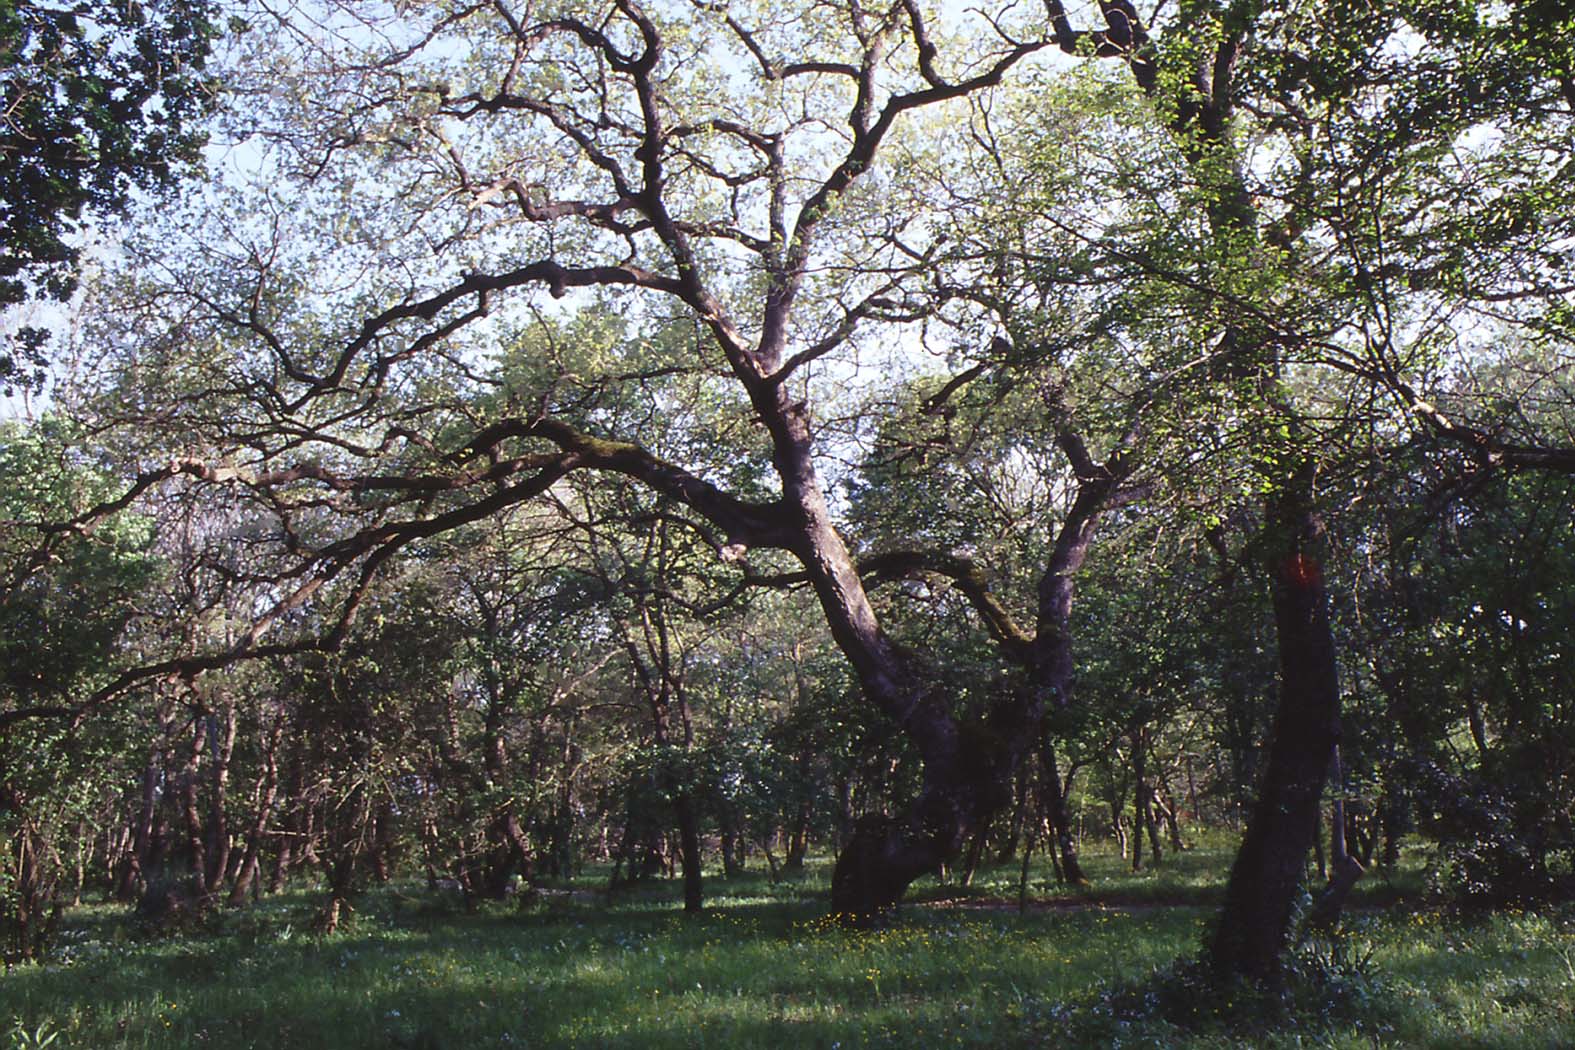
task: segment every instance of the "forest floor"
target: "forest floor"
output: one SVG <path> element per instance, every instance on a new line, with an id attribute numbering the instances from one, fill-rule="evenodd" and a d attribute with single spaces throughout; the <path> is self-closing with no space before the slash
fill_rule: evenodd
<path id="1" fill-rule="evenodd" d="M 140 927 L 121 906 L 89 905 L 69 913 L 59 947 L 46 963 L 12 969 L 0 978 L 0 1050 L 85 1047 L 476 1050 L 512 1047 L 1153 1047 L 1187 1048 L 1575 1047 L 1575 907 L 1462 916 L 1427 902 L 1417 856 L 1360 886 L 1341 941 L 1305 943 L 1296 954 L 1292 992 L 1272 997 L 1248 989 L 1205 995 L 1180 961 L 1197 955 L 1228 867 L 1228 842 L 1167 856 L 1160 868 L 1133 875 L 1112 855 L 1088 851 L 1092 889 L 1067 893 L 1033 864 L 1028 907 L 1019 912 L 1019 864 L 986 869 L 966 888 L 934 881 L 921 886 L 891 925 L 869 932 L 844 930 L 826 918 L 826 865 L 812 863 L 804 879 L 771 884 L 763 875 L 707 880 L 707 910 L 692 918 L 677 911 L 678 887 L 666 881 L 613 897 L 594 892 L 594 873 L 534 899 L 469 912 L 411 885 L 367 893 L 344 928 L 329 937 L 310 932 L 317 899 L 305 890 L 267 899 L 251 909 L 219 912 L 177 935 Z"/>

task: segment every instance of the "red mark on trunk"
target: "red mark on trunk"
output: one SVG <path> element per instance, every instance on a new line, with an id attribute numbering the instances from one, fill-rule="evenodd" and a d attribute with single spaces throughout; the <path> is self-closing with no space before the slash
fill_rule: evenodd
<path id="1" fill-rule="evenodd" d="M 1287 558 L 1282 568 L 1284 578 L 1291 586 L 1301 589 L 1311 589 L 1321 584 L 1321 569 L 1317 561 L 1303 554 L 1297 553 Z"/>

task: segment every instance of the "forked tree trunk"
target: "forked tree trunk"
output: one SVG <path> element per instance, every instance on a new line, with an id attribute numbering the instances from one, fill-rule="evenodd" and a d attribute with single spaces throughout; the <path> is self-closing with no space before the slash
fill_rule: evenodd
<path id="1" fill-rule="evenodd" d="M 1095 463 L 1079 435 L 1063 428 L 1056 437 L 1076 473 L 1078 488 L 1037 586 L 1036 629 L 1030 637 L 1015 628 L 982 594 L 986 589 L 977 575 L 951 567 L 951 573 L 989 621 L 1008 655 L 1027 671 L 1028 688 L 1001 698 L 982 722 L 962 723 L 933 691 L 917 691 L 912 667 L 882 634 L 844 546 L 829 525 L 808 530 L 816 537 L 815 551 L 833 556 L 817 588 L 835 639 L 858 671 L 866 693 L 900 726 L 923 758 L 924 780 L 920 795 L 901 818 L 868 817 L 860 821 L 833 869 L 832 906 L 850 922 L 864 926 L 895 905 L 911 882 L 954 858 L 966 840 L 1012 802 L 1012 784 L 1021 760 L 1039 741 L 1048 711 L 1069 706 L 1073 683 L 1071 620 L 1075 575 L 1086 559 L 1100 516 L 1114 501 L 1133 467 L 1126 455 L 1137 434 L 1130 431 L 1107 463 Z M 911 567 L 936 570 L 936 562 L 914 559 Z M 859 617 L 848 617 L 844 601 L 854 598 Z"/>
<path id="2" fill-rule="evenodd" d="M 230 906 L 240 906 L 253 891 L 259 878 L 261 852 L 277 795 L 278 779 L 277 751 L 282 731 L 282 718 L 276 721 L 264 743 L 262 776 L 253 799 L 254 809 L 251 825 L 247 835 L 244 855 L 228 898 Z"/>
<path id="3" fill-rule="evenodd" d="M 1330 817 L 1330 874 L 1326 885 L 1315 901 L 1308 922 L 1309 928 L 1328 931 L 1338 927 L 1348 895 L 1366 871 L 1365 865 L 1350 853 L 1346 837 L 1346 812 L 1344 804 L 1344 778 L 1338 745 L 1333 750 L 1330 774 L 1335 790 Z"/>

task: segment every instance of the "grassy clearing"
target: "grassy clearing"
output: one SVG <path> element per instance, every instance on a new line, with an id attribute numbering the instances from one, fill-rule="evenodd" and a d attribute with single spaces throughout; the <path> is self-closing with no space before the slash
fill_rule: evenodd
<path id="1" fill-rule="evenodd" d="M 713 882 L 706 914 L 683 917 L 668 887 L 610 902 L 589 895 L 551 896 L 529 906 L 461 914 L 414 892 L 378 891 L 365 900 L 347 929 L 329 938 L 309 935 L 312 900 L 303 894 L 278 898 L 177 938 L 145 938 L 116 909 L 92 907 L 75 916 L 62 949 L 48 965 L 17 969 L 0 980 L 0 1023 L 13 1020 L 11 1050 L 38 1030 L 59 1035 L 53 1047 L 228 1048 L 751 1047 L 1008 1047 L 1068 1044 L 1182 1047 L 1575 1047 L 1575 910 L 1466 920 L 1404 906 L 1356 914 L 1346 959 L 1367 959 L 1359 967 L 1311 954 L 1311 963 L 1339 970 L 1339 1009 L 1315 1002 L 1291 1016 L 1247 997 L 1200 1030 L 1185 1031 L 1168 1022 L 1153 975 L 1198 947 L 1228 857 L 1223 848 L 1187 854 L 1157 873 L 1117 876 L 1110 858 L 1090 857 L 1100 878 L 1092 902 L 1027 911 L 977 905 L 1016 892 L 1016 868 L 987 871 L 966 894 L 937 882 L 919 889 L 932 903 L 910 906 L 892 927 L 868 933 L 845 931 L 824 920 L 824 869 L 802 882 L 772 887 L 759 878 Z"/>

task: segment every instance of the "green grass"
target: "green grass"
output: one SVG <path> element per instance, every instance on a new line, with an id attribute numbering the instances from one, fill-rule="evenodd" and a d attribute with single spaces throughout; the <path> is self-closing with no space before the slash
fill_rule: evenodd
<path id="1" fill-rule="evenodd" d="M 963 908 L 956 886 L 918 886 L 918 897 L 950 902 L 910 904 L 892 925 L 869 933 L 843 930 L 825 920 L 823 865 L 801 882 L 771 886 L 759 877 L 708 882 L 708 910 L 697 918 L 680 914 L 670 885 L 610 901 L 585 894 L 465 915 L 428 901 L 414 890 L 373 892 L 343 931 L 327 938 L 309 934 L 313 898 L 289 894 L 172 939 L 141 936 L 120 910 L 98 905 L 75 914 L 53 959 L 0 977 L 0 1021 L 59 1035 L 53 1047 L 228 1048 L 752 1047 L 1301 1046 L 1569 1047 L 1575 1038 L 1575 910 L 1463 920 L 1407 906 L 1360 910 L 1352 919 L 1348 957 L 1371 957 L 1342 979 L 1340 1008 L 1220 1010 L 1219 1020 L 1190 1032 L 1174 1026 L 1145 990 L 1176 958 L 1196 953 L 1229 855 L 1222 846 L 1182 855 L 1155 873 L 1117 875 L 1111 858 L 1091 856 L 1097 887 L 1089 901 L 1020 913 L 990 900 L 1016 894 L 1015 867 L 981 872 Z M 11 1048 L 28 1045 L 13 1028 Z"/>

